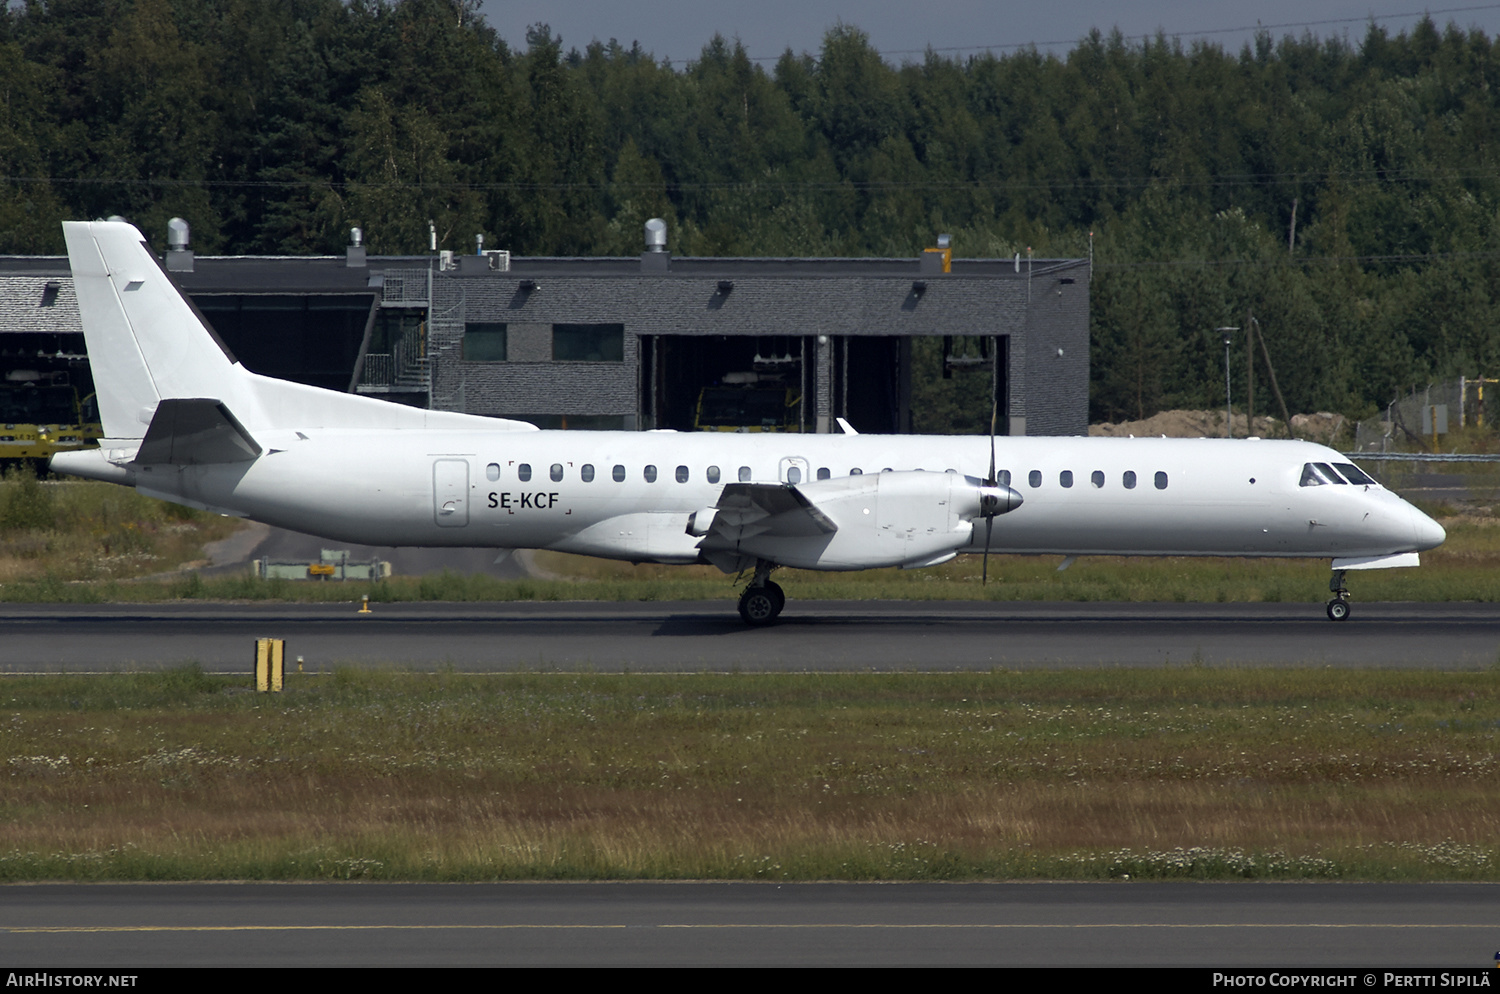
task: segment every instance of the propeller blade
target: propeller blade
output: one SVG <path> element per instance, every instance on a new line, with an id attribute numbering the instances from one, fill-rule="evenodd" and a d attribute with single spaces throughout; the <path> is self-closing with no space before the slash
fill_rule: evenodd
<path id="1" fill-rule="evenodd" d="M 993 487 L 998 485 L 996 465 L 996 455 L 995 438 L 998 415 L 998 377 L 999 363 L 997 354 L 992 360 L 992 406 L 989 430 L 989 470 L 986 485 Z M 982 562 L 982 586 L 987 586 L 988 563 L 994 519 L 1000 508 L 996 507 L 984 515 L 986 523 L 985 545 Z M 998 353 L 998 338 L 995 344 L 995 352 Z"/>
<path id="2" fill-rule="evenodd" d="M 989 466 L 989 472 L 986 483 L 992 486 L 996 484 L 996 465 L 995 434 L 997 419 L 997 401 L 992 401 L 992 414 L 989 435 L 989 451 L 990 455 Z"/>
<path id="3" fill-rule="evenodd" d="M 982 586 L 987 585 L 987 568 L 990 544 L 994 519 L 994 515 L 986 515 L 986 536 L 985 549 L 983 555 L 982 578 Z"/>

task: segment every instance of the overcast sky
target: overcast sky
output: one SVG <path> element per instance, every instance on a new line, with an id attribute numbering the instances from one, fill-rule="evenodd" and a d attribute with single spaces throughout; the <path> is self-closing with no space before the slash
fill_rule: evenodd
<path id="1" fill-rule="evenodd" d="M 1030 44 L 1062 54 L 1094 26 L 1106 32 L 1117 26 L 1127 37 L 1153 34 L 1159 29 L 1186 42 L 1200 38 L 1236 51 L 1252 35 L 1257 22 L 1277 34 L 1362 37 L 1371 15 L 1394 34 L 1419 20 L 1423 6 L 1412 0 L 1382 0 L 1376 4 L 1351 0 L 1100 0 L 1031 0 L 1025 3 L 972 0 L 764 0 L 741 4 L 700 0 L 482 0 L 486 20 L 515 48 L 524 48 L 527 25 L 547 22 L 568 49 L 615 38 L 628 47 L 633 40 L 657 57 L 679 62 L 696 58 L 714 33 L 741 40 L 752 57 L 772 61 L 787 48 L 816 53 L 825 30 L 841 20 L 868 32 L 874 46 L 894 62 L 919 58 L 927 46 L 955 55 L 992 48 L 999 52 Z M 1451 21 L 1464 28 L 1477 27 L 1493 37 L 1500 31 L 1500 4 L 1439 0 L 1426 8 L 1441 27 Z"/>

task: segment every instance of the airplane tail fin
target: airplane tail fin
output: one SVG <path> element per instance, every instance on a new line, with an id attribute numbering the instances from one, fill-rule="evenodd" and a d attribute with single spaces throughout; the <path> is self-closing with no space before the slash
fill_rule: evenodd
<path id="1" fill-rule="evenodd" d="M 272 378 L 249 371 L 237 361 L 190 300 L 169 277 L 137 229 L 126 222 L 64 222 L 64 230 L 107 448 L 126 458 L 139 449 L 183 464 L 254 459 L 261 442 L 278 432 L 305 432 L 313 429 L 534 431 L 536 426 L 520 421 L 424 409 Z"/>
<path id="2" fill-rule="evenodd" d="M 162 398 L 231 394 L 244 371 L 186 297 L 177 289 L 136 227 L 124 222 L 64 222 L 64 233 L 105 436 L 117 440 L 143 439 Z"/>

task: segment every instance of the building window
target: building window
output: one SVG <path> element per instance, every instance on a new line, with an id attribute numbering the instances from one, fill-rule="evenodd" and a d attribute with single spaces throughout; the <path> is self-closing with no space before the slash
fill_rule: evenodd
<path id="1" fill-rule="evenodd" d="M 553 361 L 584 362 L 623 362 L 624 324 L 554 324 L 553 329 Z"/>
<path id="2" fill-rule="evenodd" d="M 502 362 L 507 360 L 507 327 L 505 323 L 472 322 L 466 323 L 462 344 L 462 356 L 465 361 Z"/>

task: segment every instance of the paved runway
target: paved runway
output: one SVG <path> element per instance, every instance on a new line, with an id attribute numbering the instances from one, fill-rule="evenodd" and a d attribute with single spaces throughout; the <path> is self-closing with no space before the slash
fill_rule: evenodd
<path id="1" fill-rule="evenodd" d="M 289 662 L 301 656 L 310 671 L 348 664 L 472 670 L 575 669 L 651 671 L 758 670 L 947 670 L 1005 668 L 1192 665 L 1267 665 L 1475 669 L 1494 665 L 1500 652 L 1500 606 L 1485 604 L 1357 603 L 1353 621 L 1327 622 L 1321 604 L 1133 604 L 792 601 L 777 626 L 749 630 L 739 621 L 732 601 L 667 603 L 392 604 L 360 617 L 352 605 L 0 605 L 0 672 L 121 670 L 198 663 L 208 671 L 246 671 L 256 637 L 285 637 Z"/>
<path id="2" fill-rule="evenodd" d="M 1393 966 L 1488 968 L 1500 937 L 1500 885 L 1263 884 L 879 884 L 621 883 L 617 884 L 280 884 L 37 885 L 0 887 L 0 959 L 10 967 L 171 966 L 738 965 L 1032 965 L 1261 967 L 1346 966 L 1358 975 Z"/>

